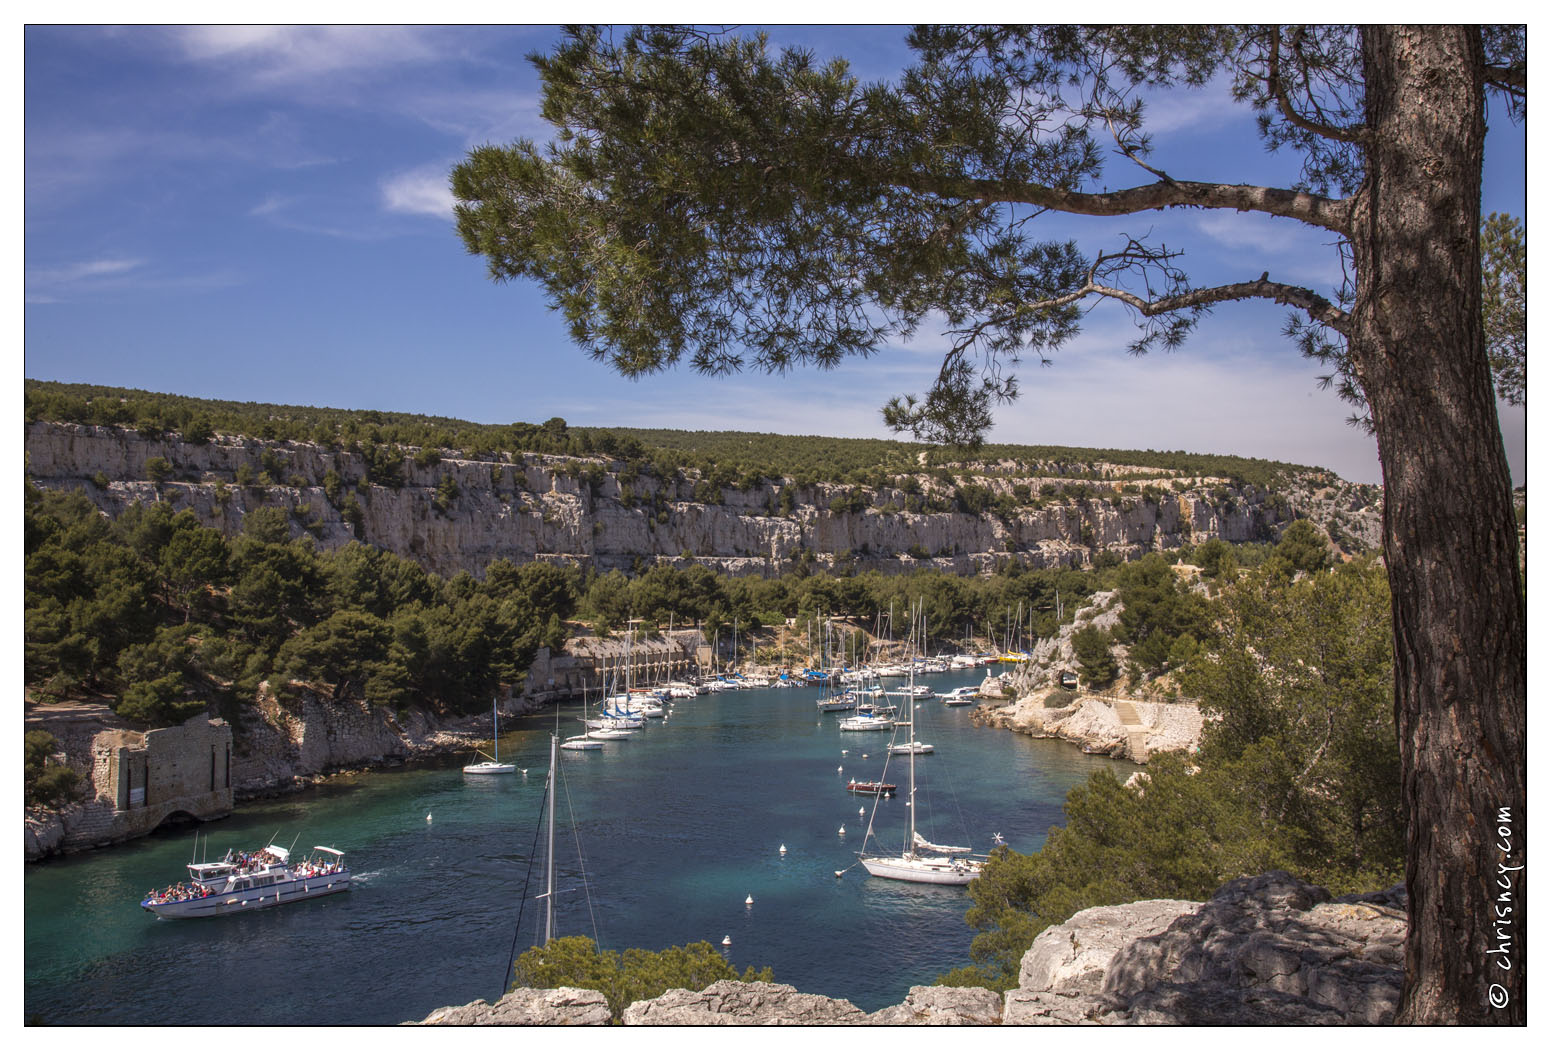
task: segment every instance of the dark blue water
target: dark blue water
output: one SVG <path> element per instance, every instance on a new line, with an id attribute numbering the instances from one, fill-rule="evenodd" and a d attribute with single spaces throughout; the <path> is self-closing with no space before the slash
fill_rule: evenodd
<path id="1" fill-rule="evenodd" d="M 289 799 L 245 806 L 237 816 L 203 826 L 210 855 L 269 842 L 343 848 L 357 878 L 352 892 L 280 908 L 205 920 L 159 921 L 136 907 L 145 890 L 181 879 L 194 844 L 192 831 L 28 866 L 25 875 L 25 1012 L 28 1019 L 57 1024 L 379 1024 L 418 1019 L 437 1007 L 499 996 L 521 908 L 520 950 L 536 941 L 534 896 L 543 889 L 538 838 L 553 715 L 513 722 L 500 754 L 528 770 L 526 776 L 464 779 L 461 756 L 442 763 L 347 777 Z M 845 781 L 880 777 L 888 734 L 839 732 L 838 717 L 815 712 L 816 690 L 726 692 L 677 703 L 668 719 L 600 752 L 560 753 L 557 934 L 583 934 L 614 950 L 733 940 L 725 955 L 738 968 L 771 966 L 778 981 L 875 1010 L 902 1000 L 908 990 L 969 961 L 966 891 L 873 879 L 854 863 L 874 800 L 845 792 Z M 967 708 L 947 709 L 935 700 L 919 705 L 917 738 L 937 747 L 917 760 L 918 828 L 930 840 L 989 849 L 996 831 L 1017 851 L 1036 850 L 1060 815 L 1065 792 L 1096 768 L 1120 765 L 1062 743 L 970 726 Z M 874 821 L 887 851 L 904 843 L 906 757 L 893 757 L 886 772 L 900 795 L 878 801 Z M 938 691 L 979 679 L 978 673 L 946 674 L 924 680 Z M 563 713 L 562 736 L 580 732 L 575 710 Z"/>

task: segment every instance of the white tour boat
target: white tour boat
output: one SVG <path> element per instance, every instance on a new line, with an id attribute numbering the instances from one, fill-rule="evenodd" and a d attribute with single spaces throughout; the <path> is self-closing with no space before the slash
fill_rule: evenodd
<path id="1" fill-rule="evenodd" d="M 288 849 L 272 845 L 250 854 L 230 850 L 221 861 L 188 864 L 190 881 L 150 894 L 139 905 L 159 918 L 191 918 L 215 916 L 285 904 L 349 890 L 351 877 L 342 852 L 331 847 L 317 846 L 305 860 L 292 863 Z"/>

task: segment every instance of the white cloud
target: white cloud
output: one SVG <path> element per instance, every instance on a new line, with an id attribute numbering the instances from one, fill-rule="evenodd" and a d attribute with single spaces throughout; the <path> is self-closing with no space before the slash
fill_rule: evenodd
<path id="1" fill-rule="evenodd" d="M 263 199 L 260 203 L 249 210 L 248 214 L 253 217 L 263 217 L 280 214 L 293 203 L 293 198 L 285 197 L 271 193 Z"/>
<path id="2" fill-rule="evenodd" d="M 442 56 L 427 34 L 414 28 L 365 26 L 337 27 L 219 26 L 186 28 L 177 31 L 177 40 L 186 58 L 199 63 L 220 64 L 230 77 L 259 86 L 286 86 L 312 83 L 321 79 L 363 71 L 380 72 L 388 67 L 427 62 Z"/>
<path id="3" fill-rule="evenodd" d="M 1248 106 L 1235 103 L 1231 96 L 1231 83 L 1228 78 L 1220 76 L 1199 88 L 1182 87 L 1145 93 L 1145 130 L 1151 134 L 1159 135 L 1206 126 L 1218 129 L 1236 120 L 1244 122 L 1247 127 L 1253 127 L 1253 114 Z"/>
<path id="4" fill-rule="evenodd" d="M 27 295 L 30 302 L 51 302 L 55 300 L 48 290 L 58 290 L 88 282 L 117 277 L 139 268 L 144 264 L 142 259 L 97 259 L 49 267 L 35 268 L 26 272 Z"/>
<path id="5" fill-rule="evenodd" d="M 428 165 L 386 177 L 381 184 L 382 206 L 390 212 L 431 216 L 442 219 L 450 218 L 453 207 L 453 200 L 448 181 L 448 166 Z"/>
<path id="6" fill-rule="evenodd" d="M 104 259 L 78 263 L 59 268 L 38 272 L 59 283 L 118 274 L 140 267 L 144 261 L 136 259 Z"/>
<path id="7" fill-rule="evenodd" d="M 1245 256 L 1244 273 L 1239 279 L 1247 281 L 1261 271 L 1268 271 L 1273 280 L 1301 283 L 1319 290 L 1335 287 L 1341 282 L 1340 254 L 1334 243 L 1335 235 L 1283 218 L 1256 213 L 1214 211 L 1193 217 L 1196 230 L 1234 257 Z"/>

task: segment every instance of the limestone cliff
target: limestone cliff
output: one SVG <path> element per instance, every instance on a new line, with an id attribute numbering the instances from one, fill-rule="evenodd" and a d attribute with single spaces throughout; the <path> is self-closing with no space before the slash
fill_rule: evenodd
<path id="1" fill-rule="evenodd" d="M 666 479 L 628 475 L 619 461 L 534 454 L 467 459 L 452 450 L 404 450 L 403 463 L 386 477 L 360 450 L 223 435 L 197 444 L 170 436 L 149 438 L 130 428 L 34 422 L 26 430 L 27 474 L 40 487 L 80 489 L 110 516 L 138 503 L 165 501 L 230 534 L 240 530 L 244 515 L 262 505 L 289 511 L 295 533 L 309 532 L 325 550 L 358 539 L 420 562 L 437 574 L 482 573 L 491 560 L 556 560 L 608 570 L 697 562 L 733 575 L 774 575 L 798 564 L 899 572 L 926 565 L 964 574 L 987 572 L 1009 557 L 1033 567 L 1087 564 L 1105 551 L 1126 559 L 1215 537 L 1234 542 L 1274 539 L 1293 517 L 1309 517 L 1354 548 L 1377 545 L 1381 514 L 1369 488 L 1301 477 L 1277 492 L 1216 478 L 1160 478 L 1159 485 L 1117 479 L 1088 481 L 1086 497 L 1027 498 L 1008 512 L 901 511 L 935 495 L 940 508 L 951 490 L 938 476 L 922 474 L 897 489 L 767 480 L 748 489 L 721 488 L 716 504 L 693 500 L 697 479 L 693 472 Z M 1065 465 L 998 463 L 964 464 L 957 477 L 994 495 L 1029 494 L 1062 475 Z M 148 463 L 166 460 L 165 474 L 153 483 Z M 1101 475 L 1126 474 L 1114 465 L 1090 465 Z"/>

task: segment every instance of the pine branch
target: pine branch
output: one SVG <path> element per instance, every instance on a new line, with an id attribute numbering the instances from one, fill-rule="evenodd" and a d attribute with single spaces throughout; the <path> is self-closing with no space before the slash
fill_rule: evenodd
<path id="1" fill-rule="evenodd" d="M 1347 236 L 1350 232 L 1351 200 L 1330 198 L 1309 192 L 1240 184 L 1223 184 L 1167 180 L 1111 192 L 1085 193 L 1025 182 L 990 179 L 941 177 L 922 173 L 911 173 L 897 177 L 897 183 L 909 189 L 949 199 L 977 200 L 985 204 L 1007 203 L 1026 204 L 1068 213 L 1097 216 L 1114 216 L 1172 207 L 1196 207 L 1251 211 L 1294 219 Z"/>

